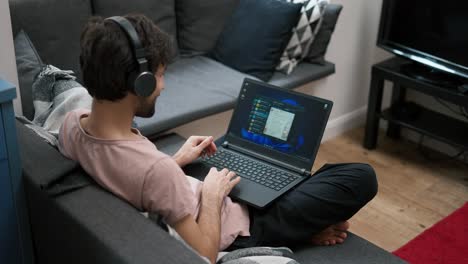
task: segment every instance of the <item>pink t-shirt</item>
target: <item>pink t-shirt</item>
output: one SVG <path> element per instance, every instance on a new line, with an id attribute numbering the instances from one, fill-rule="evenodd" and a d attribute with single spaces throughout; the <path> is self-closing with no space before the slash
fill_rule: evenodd
<path id="1" fill-rule="evenodd" d="M 80 125 L 80 117 L 89 114 L 89 110 L 77 110 L 68 113 L 60 129 L 59 138 L 59 149 L 62 154 L 71 159 L 79 162 L 85 171 L 94 178 L 96 182 L 116 195 L 126 200 L 140 210 L 159 213 L 167 223 L 172 226 L 178 221 L 190 214 L 197 220 L 201 199 L 201 193 L 203 182 L 186 175 L 174 160 L 169 156 L 157 150 L 156 146 L 135 129 L 134 132 L 139 135 L 139 139 L 121 140 L 109 140 L 96 138 L 86 133 Z M 249 236 L 249 218 L 247 208 L 243 205 L 234 202 L 227 196 L 222 207 L 220 251 L 227 248 L 235 239 L 238 235 Z"/>

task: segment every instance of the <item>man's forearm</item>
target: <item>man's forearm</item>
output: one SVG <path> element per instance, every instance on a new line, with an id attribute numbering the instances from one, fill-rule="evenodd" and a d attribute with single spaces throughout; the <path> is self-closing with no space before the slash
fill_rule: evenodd
<path id="1" fill-rule="evenodd" d="M 199 216 L 197 221 L 200 229 L 204 236 L 207 241 L 209 241 L 210 252 L 216 252 L 214 259 L 210 259 L 212 262 L 216 260 L 217 252 L 219 251 L 221 223 L 220 224 L 221 216 L 221 203 L 202 194 L 202 201 L 200 209 Z"/>
<path id="2" fill-rule="evenodd" d="M 182 157 L 181 157 L 182 155 L 178 152 L 176 153 L 172 156 L 172 158 L 179 166 L 180 167 L 182 168 L 185 164 L 183 164 Z"/>

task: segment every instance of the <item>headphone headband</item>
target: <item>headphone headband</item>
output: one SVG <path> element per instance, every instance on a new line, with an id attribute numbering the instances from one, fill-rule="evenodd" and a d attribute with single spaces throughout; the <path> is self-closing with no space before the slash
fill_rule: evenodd
<path id="1" fill-rule="evenodd" d="M 154 90 L 156 86 L 156 80 L 154 76 L 151 72 L 149 68 L 148 62 L 146 58 L 146 52 L 134 27 L 129 20 L 123 17 L 119 16 L 115 16 L 104 19 L 115 22 L 125 33 L 131 44 L 135 58 L 139 68 L 137 74 L 134 74 L 131 81 L 127 81 L 136 94 L 143 97 L 151 95 Z"/>
<path id="2" fill-rule="evenodd" d="M 132 24 L 126 18 L 119 16 L 114 16 L 106 19 L 106 20 L 110 20 L 113 21 L 119 25 L 123 30 L 127 36 L 127 37 L 130 41 L 133 49 L 134 50 L 134 54 L 137 61 L 140 62 L 141 59 L 145 59 L 145 63 L 147 63 L 145 57 L 146 53 L 139 38 L 138 34 Z"/>

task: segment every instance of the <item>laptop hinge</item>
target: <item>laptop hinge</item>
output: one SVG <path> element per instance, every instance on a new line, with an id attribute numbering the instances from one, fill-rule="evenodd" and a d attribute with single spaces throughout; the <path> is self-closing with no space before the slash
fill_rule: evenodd
<path id="1" fill-rule="evenodd" d="M 267 157 L 254 152 L 231 144 L 227 141 L 224 141 L 222 145 L 223 147 L 232 149 L 239 152 L 259 159 L 266 162 L 274 164 L 281 167 L 300 174 L 305 176 L 309 176 L 311 175 L 310 171 L 307 170 L 303 168 L 298 168 L 278 160 Z"/>

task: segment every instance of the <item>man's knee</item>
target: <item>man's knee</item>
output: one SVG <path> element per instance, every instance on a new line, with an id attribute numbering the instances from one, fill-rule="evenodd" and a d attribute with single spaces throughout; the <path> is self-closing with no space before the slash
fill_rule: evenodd
<path id="1" fill-rule="evenodd" d="M 360 188 L 360 195 L 365 203 L 366 203 L 373 199 L 377 193 L 378 189 L 378 184 L 376 174 L 374 169 L 368 164 L 365 164 L 361 163 L 355 165 L 358 166 L 358 167 L 360 183 L 359 190 Z"/>

